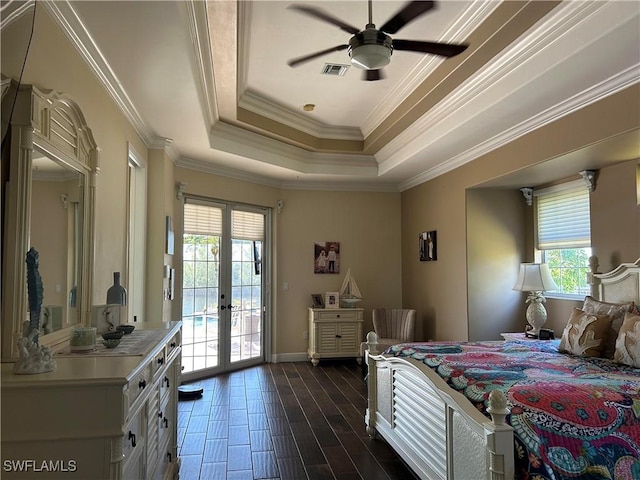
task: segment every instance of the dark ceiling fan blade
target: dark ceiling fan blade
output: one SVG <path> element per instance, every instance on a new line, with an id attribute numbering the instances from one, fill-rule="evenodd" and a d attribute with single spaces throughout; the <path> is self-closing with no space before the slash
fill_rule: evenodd
<path id="1" fill-rule="evenodd" d="M 378 29 L 388 34 L 394 34 L 397 32 L 407 24 L 415 19 L 419 16 L 434 8 L 436 3 L 433 1 L 413 1 L 408 3 L 382 26 Z"/>
<path id="2" fill-rule="evenodd" d="M 380 69 L 376 70 L 367 70 L 363 71 L 363 77 L 362 79 L 366 81 L 375 81 L 380 80 L 385 78 L 384 72 Z"/>
<path id="3" fill-rule="evenodd" d="M 316 58 L 332 52 L 344 50 L 348 48 L 348 45 L 344 44 L 329 48 L 325 50 L 317 52 L 290 60 L 287 63 L 290 67 L 294 67 L 298 65 Z"/>
<path id="4" fill-rule="evenodd" d="M 300 5 L 291 5 L 287 8 L 292 8 L 308 15 L 319 19 L 332 24 L 338 27 L 342 30 L 347 32 L 353 35 L 359 32 L 360 30 L 352 26 L 345 23 L 320 9 L 308 6 Z"/>
<path id="5" fill-rule="evenodd" d="M 413 51 L 438 55 L 448 57 L 452 57 L 465 51 L 468 46 L 463 44 L 452 44 L 432 42 L 394 39 L 393 42 L 393 46 L 394 50 L 398 50 Z"/>

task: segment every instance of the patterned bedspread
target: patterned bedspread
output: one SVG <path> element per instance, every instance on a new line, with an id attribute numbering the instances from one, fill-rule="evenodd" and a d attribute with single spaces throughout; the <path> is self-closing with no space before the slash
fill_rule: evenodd
<path id="1" fill-rule="evenodd" d="M 640 370 L 623 366 L 600 358 L 584 358 L 558 353 L 558 341 L 528 341 L 472 342 L 463 343 L 441 342 L 396 345 L 387 350 L 387 354 L 408 357 L 421 361 L 433 369 L 453 388 L 460 391 L 483 412 L 490 390 L 499 389 L 506 393 L 512 411 L 507 420 L 515 430 L 516 478 L 531 480 L 556 479 L 640 479 Z"/>

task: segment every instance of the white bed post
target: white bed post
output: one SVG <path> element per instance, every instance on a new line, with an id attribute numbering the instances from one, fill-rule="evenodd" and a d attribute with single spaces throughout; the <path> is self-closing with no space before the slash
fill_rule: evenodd
<path id="1" fill-rule="evenodd" d="M 367 334 L 366 339 L 367 347 L 365 351 L 365 362 L 367 366 L 367 376 L 366 376 L 368 391 L 368 407 L 365 417 L 365 421 L 367 434 L 371 437 L 375 437 L 376 433 L 375 423 L 377 408 L 377 378 L 376 361 L 368 355 L 370 354 L 377 355 L 378 353 L 377 348 L 378 344 L 377 339 L 377 334 L 372 331 Z"/>
<path id="2" fill-rule="evenodd" d="M 485 426 L 485 434 L 486 444 L 489 454 L 489 478 L 492 480 L 509 480 L 514 478 L 515 472 L 514 457 L 513 432 L 512 428 L 505 423 L 505 418 L 510 412 L 504 392 L 497 390 L 493 390 L 489 396 L 489 404 L 487 411 L 491 416 L 492 420 L 491 424 Z"/>

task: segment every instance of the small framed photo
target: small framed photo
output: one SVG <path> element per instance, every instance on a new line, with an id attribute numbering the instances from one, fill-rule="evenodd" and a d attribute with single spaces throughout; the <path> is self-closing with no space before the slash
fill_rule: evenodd
<path id="1" fill-rule="evenodd" d="M 313 308 L 320 309 L 324 308 L 324 300 L 321 294 L 312 294 Z"/>
<path id="2" fill-rule="evenodd" d="M 420 261 L 437 261 L 437 231 L 428 231 L 420 233 L 419 238 L 419 253 Z"/>
<path id="3" fill-rule="evenodd" d="M 314 242 L 314 273 L 319 274 L 340 274 L 340 242 L 334 241 L 325 241 L 323 242 Z"/>
<path id="4" fill-rule="evenodd" d="M 339 308 L 339 292 L 326 292 L 325 297 L 325 308 L 330 309 L 335 309 Z"/>

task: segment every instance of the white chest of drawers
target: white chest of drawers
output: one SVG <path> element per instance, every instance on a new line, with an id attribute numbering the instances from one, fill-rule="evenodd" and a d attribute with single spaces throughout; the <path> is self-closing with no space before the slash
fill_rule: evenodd
<path id="1" fill-rule="evenodd" d="M 317 366 L 321 358 L 347 358 L 352 357 L 360 360 L 360 345 L 362 340 L 363 308 L 319 309 L 309 308 L 309 342 L 308 355 L 313 365 Z"/>
<path id="2" fill-rule="evenodd" d="M 57 366 L 56 371 L 35 375 L 14 375 L 11 363 L 2 364 L 2 479 L 9 479 L 65 479 L 165 479 L 177 477 L 179 465 L 177 454 L 177 405 L 181 366 L 181 321 L 164 324 L 137 324 L 136 328 L 142 340 L 149 338 L 141 355 L 114 355 L 115 351 L 108 354 L 56 356 Z"/>

